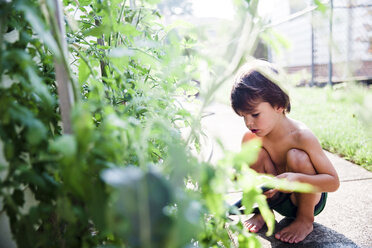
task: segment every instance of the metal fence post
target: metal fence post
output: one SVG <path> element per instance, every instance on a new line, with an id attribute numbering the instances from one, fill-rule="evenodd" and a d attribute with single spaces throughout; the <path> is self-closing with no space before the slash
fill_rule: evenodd
<path id="1" fill-rule="evenodd" d="M 350 73 L 352 77 L 352 70 L 350 70 L 351 66 L 352 55 L 352 51 L 353 29 L 353 4 L 351 0 L 348 1 L 347 11 L 348 15 L 347 20 L 347 50 L 346 61 L 347 69 L 351 71 L 348 72 L 348 74 Z"/>
<path id="2" fill-rule="evenodd" d="M 328 69 L 328 83 L 331 87 L 332 83 L 333 66 L 332 63 L 332 55 L 333 37 L 333 0 L 330 1 L 331 8 L 330 8 L 329 27 L 329 33 L 328 48 L 329 52 Z"/>
<path id="3" fill-rule="evenodd" d="M 314 86 L 315 81 L 315 54 L 314 56 L 315 50 L 315 45 L 314 30 L 314 26 L 313 22 L 314 20 L 313 16 L 313 12 L 311 12 L 311 81 L 310 86 Z"/>

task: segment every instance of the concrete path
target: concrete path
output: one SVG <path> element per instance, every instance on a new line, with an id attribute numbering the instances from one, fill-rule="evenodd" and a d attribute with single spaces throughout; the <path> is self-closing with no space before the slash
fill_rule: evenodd
<path id="1" fill-rule="evenodd" d="M 336 169 L 339 175 L 341 183 L 340 188 L 335 192 L 329 194 L 326 207 L 321 214 L 315 217 L 314 230 L 304 241 L 299 244 L 293 245 L 280 242 L 273 237 L 265 237 L 265 230 L 260 231 L 259 236 L 263 247 L 322 247 L 372 247 L 372 173 L 333 154 L 326 152 Z M 227 150 L 234 151 L 239 151 L 242 136 L 246 129 L 242 118 L 236 115 L 229 106 L 218 104 L 214 104 L 207 109 L 209 115 L 203 119 L 202 123 L 205 131 L 213 141 L 219 139 Z M 223 150 L 219 148 L 216 142 L 213 142 L 213 150 L 212 163 L 223 157 Z M 276 213 L 276 222 L 277 220 L 276 232 L 288 224 L 290 220 L 282 217 Z M 240 195 L 232 193 L 229 197 L 232 203 Z M 203 156 L 209 156 L 205 153 Z"/>

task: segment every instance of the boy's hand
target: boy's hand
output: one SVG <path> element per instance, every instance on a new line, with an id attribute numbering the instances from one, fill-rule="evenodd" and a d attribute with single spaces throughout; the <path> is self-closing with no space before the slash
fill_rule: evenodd
<path id="1" fill-rule="evenodd" d="M 290 172 L 286 172 L 284 173 L 283 173 L 279 175 L 275 176 L 278 178 L 284 178 L 291 182 L 298 181 L 298 175 L 299 174 Z"/>
<path id="2" fill-rule="evenodd" d="M 276 178 L 282 179 L 286 179 L 290 182 L 294 182 L 298 181 L 298 175 L 299 174 L 290 172 L 286 172 L 276 176 Z M 281 192 L 286 193 L 291 193 L 294 191 L 287 191 L 281 190 Z"/>
<path id="3" fill-rule="evenodd" d="M 276 178 L 282 179 L 284 178 L 291 182 L 299 181 L 298 180 L 298 173 L 286 172 L 276 176 Z M 272 198 L 275 194 L 279 192 L 279 190 L 277 189 L 270 189 L 263 192 L 267 199 Z M 280 192 L 287 193 L 292 193 L 292 191 L 286 191 L 280 190 Z"/>
<path id="4" fill-rule="evenodd" d="M 271 189 L 263 193 L 266 197 L 268 199 L 273 197 L 278 191 L 277 189 Z"/>

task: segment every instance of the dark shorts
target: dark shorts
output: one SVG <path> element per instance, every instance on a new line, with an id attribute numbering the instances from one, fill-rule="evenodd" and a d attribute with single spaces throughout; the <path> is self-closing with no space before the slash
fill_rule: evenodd
<path id="1" fill-rule="evenodd" d="M 288 197 L 284 200 L 278 205 L 272 208 L 275 210 L 275 211 L 284 216 L 289 217 L 296 217 L 297 210 L 297 206 L 294 205 L 290 199 L 290 194 L 286 194 L 287 196 Z M 327 197 L 327 193 L 325 192 L 323 192 L 321 196 L 321 198 L 317 205 L 315 206 L 314 211 L 314 216 L 315 216 L 322 212 L 326 204 Z"/>

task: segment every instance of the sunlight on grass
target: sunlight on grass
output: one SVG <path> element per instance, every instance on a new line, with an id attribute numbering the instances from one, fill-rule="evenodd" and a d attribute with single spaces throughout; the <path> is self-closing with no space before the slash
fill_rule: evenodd
<path id="1" fill-rule="evenodd" d="M 366 88 L 351 87 L 347 87 L 334 90 L 326 88 L 290 88 L 290 94 L 292 105 L 292 111 L 289 116 L 305 123 L 315 134 L 319 139 L 324 149 L 340 155 L 346 159 L 358 164 L 371 171 L 372 171 L 372 141 L 366 129 L 367 125 L 361 121 L 360 115 L 363 113 L 359 111 L 357 103 L 363 99 L 362 95 L 366 94 Z"/>

